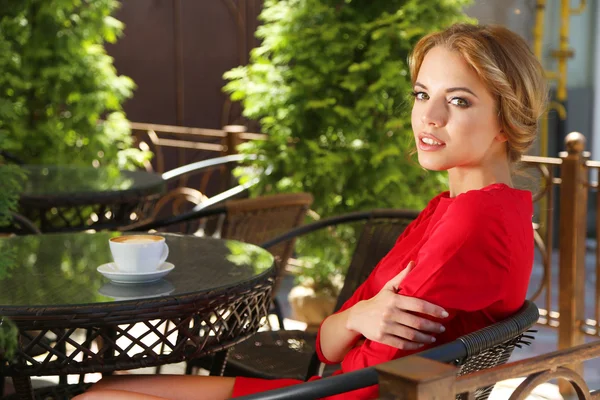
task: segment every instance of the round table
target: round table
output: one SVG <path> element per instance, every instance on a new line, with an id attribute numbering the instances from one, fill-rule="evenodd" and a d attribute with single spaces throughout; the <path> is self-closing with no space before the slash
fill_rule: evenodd
<path id="1" fill-rule="evenodd" d="M 10 252 L 15 262 L 0 269 L 0 315 L 8 317 L 20 328 L 20 342 L 16 360 L 0 364 L 0 374 L 12 376 L 21 398 L 31 398 L 31 375 L 53 375 L 107 372 L 179 362 L 225 349 L 249 337 L 257 331 L 269 308 L 275 270 L 272 255 L 262 248 L 241 242 L 183 235 L 164 234 L 170 250 L 168 261 L 176 266 L 167 276 L 157 282 L 142 284 L 115 284 L 96 271 L 97 266 L 111 261 L 108 239 L 122 234 L 114 232 L 68 233 L 33 235 L 0 239 L 0 253 Z M 42 357 L 32 358 L 40 346 L 49 352 Z M 48 341 L 49 332 L 58 339 L 52 342 Z"/>
<path id="2" fill-rule="evenodd" d="M 42 232 L 53 232 L 92 229 L 113 229 L 133 222 L 148 215 L 156 201 L 166 189 L 166 184 L 160 175 L 141 171 L 126 171 L 113 168 L 100 168 L 73 166 L 62 166 L 26 165 L 22 167 L 27 173 L 27 180 L 20 198 L 20 212 L 38 225 Z"/>

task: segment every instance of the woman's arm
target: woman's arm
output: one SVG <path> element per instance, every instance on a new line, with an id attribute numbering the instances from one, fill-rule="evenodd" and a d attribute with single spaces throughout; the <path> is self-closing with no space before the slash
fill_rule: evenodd
<path id="1" fill-rule="evenodd" d="M 340 362 L 361 336 L 362 337 L 401 349 L 413 350 L 435 341 L 434 337 L 423 332 L 441 333 L 445 330 L 441 324 L 413 314 L 412 311 L 438 318 L 444 318 L 448 316 L 447 312 L 442 308 L 420 299 L 404 296 L 397 294 L 398 287 L 404 278 L 410 271 L 415 263 L 411 262 L 404 270 L 386 284 L 378 294 L 371 299 L 360 301 L 353 306 L 326 319 L 321 326 L 319 337 L 321 353 L 329 361 L 335 363 Z"/>

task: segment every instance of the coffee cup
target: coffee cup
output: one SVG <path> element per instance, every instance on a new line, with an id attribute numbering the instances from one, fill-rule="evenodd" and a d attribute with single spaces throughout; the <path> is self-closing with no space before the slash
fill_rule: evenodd
<path id="1" fill-rule="evenodd" d="M 155 235 L 125 235 L 109 239 L 109 244 L 113 259 L 119 271 L 130 273 L 144 273 L 156 271 L 166 260 L 169 254 L 169 250 L 164 237 Z"/>

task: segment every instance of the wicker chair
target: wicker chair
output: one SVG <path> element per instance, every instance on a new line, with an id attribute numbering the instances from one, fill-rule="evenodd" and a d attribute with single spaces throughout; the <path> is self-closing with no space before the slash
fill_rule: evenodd
<path id="1" fill-rule="evenodd" d="M 509 358 L 515 347 L 531 343 L 526 339 L 534 339 L 528 334 L 530 327 L 536 323 L 539 317 L 538 309 L 532 302 L 526 301 L 522 308 L 513 316 L 506 320 L 461 337 L 454 341 L 419 353 L 422 357 L 446 363 L 451 363 L 461 367 L 457 375 L 464 375 L 480 370 L 504 364 Z M 367 368 L 289 387 L 241 397 L 238 399 L 251 400 L 278 400 L 285 399 L 304 400 L 320 398 L 351 391 L 373 385 L 378 383 L 378 377 L 374 366 Z M 494 386 L 488 386 L 475 392 L 474 399 L 479 400 L 487 400 Z M 466 394 L 458 394 L 456 400 L 464 400 L 468 398 Z"/>
<path id="2" fill-rule="evenodd" d="M 209 206 L 202 203 L 194 210 L 161 220 L 156 220 L 145 224 L 126 227 L 123 231 L 160 229 L 176 224 L 185 224 L 185 228 L 180 232 L 202 236 L 206 236 L 204 220 L 210 218 L 217 220 L 217 226 L 209 232 L 213 236 L 231 240 L 237 240 L 253 244 L 260 244 L 302 224 L 305 216 L 313 200 L 312 194 L 304 193 L 294 193 L 292 194 L 278 194 L 248 199 L 240 199 L 228 200 L 216 205 L 212 202 Z M 294 246 L 294 238 L 290 238 L 268 248 L 275 257 L 279 268 L 283 269 L 292 253 Z"/>
<path id="3" fill-rule="evenodd" d="M 228 376 L 246 376 L 270 379 L 277 378 L 290 378 L 303 380 L 318 373 L 320 364 L 315 352 L 316 334 L 298 330 L 261 331 L 253 337 L 229 350 L 226 367 L 224 374 Z M 280 240 L 284 240 L 337 224 L 365 221 L 360 237 L 358 241 L 335 308 L 339 309 L 371 272 L 376 265 L 393 247 L 398 237 L 409 223 L 419 214 L 415 211 L 395 210 L 375 210 L 370 212 L 356 212 L 325 219 L 297 228 L 285 235 L 263 244 L 267 248 Z"/>
<path id="4" fill-rule="evenodd" d="M 19 235 L 40 234 L 41 232 L 34 223 L 25 217 L 20 214 L 12 212 L 11 215 L 12 217 L 9 225 L 1 228 L 0 231 L 0 235 Z"/>

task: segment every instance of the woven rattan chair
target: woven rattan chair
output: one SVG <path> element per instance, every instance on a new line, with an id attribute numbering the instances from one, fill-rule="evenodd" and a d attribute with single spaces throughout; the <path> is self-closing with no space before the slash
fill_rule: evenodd
<path id="1" fill-rule="evenodd" d="M 34 223 L 25 217 L 20 214 L 12 212 L 11 215 L 11 220 L 8 226 L 5 226 L 0 229 L 0 235 L 21 235 L 40 234 L 41 232 Z"/>
<path id="2" fill-rule="evenodd" d="M 202 221 L 208 218 L 217 219 L 217 226 L 210 232 L 212 236 L 254 244 L 260 244 L 276 237 L 302 224 L 309 208 L 313 201 L 312 195 L 307 193 L 294 193 L 292 194 L 278 194 L 248 199 L 240 199 L 228 200 L 216 205 L 200 207 L 194 210 L 161 220 L 157 220 L 141 225 L 131 226 L 122 230 L 129 231 L 160 229 L 176 224 L 185 224 L 186 228 L 180 232 L 202 236 L 206 235 Z M 294 238 L 289 238 L 268 248 L 275 257 L 279 269 L 284 268 L 294 248 Z"/>
<path id="3" fill-rule="evenodd" d="M 248 340 L 237 345 L 228 352 L 227 365 L 224 374 L 230 376 L 246 376 L 270 379 L 277 378 L 290 378 L 303 380 L 310 376 L 317 374 L 320 364 L 315 352 L 316 334 L 297 330 L 261 331 Z M 391 250 L 399 236 L 410 222 L 419 214 L 415 211 L 395 210 L 377 210 L 369 212 L 356 212 L 321 220 L 298 228 L 281 237 L 263 244 L 267 248 L 280 240 L 286 240 L 324 228 L 345 223 L 365 221 L 358 241 L 335 308 L 337 311 L 348 300 L 361 283 L 365 280 L 380 260 Z"/>
<path id="4" fill-rule="evenodd" d="M 529 344 L 533 337 L 527 334 L 529 330 L 537 321 L 539 317 L 538 309 L 533 303 L 526 301 L 522 308 L 513 316 L 506 320 L 461 337 L 454 341 L 419 353 L 420 356 L 430 359 L 460 366 L 458 375 L 462 375 L 504 364 L 509 358 L 515 347 L 519 347 L 523 344 Z M 315 399 L 351 391 L 379 383 L 375 366 L 359 370 L 281 389 L 274 390 L 238 398 L 242 400 L 280 400 L 285 399 L 302 400 Z M 474 398 L 478 400 L 486 400 L 494 387 L 490 386 L 476 390 Z M 456 400 L 467 400 L 467 394 L 458 394 Z"/>

